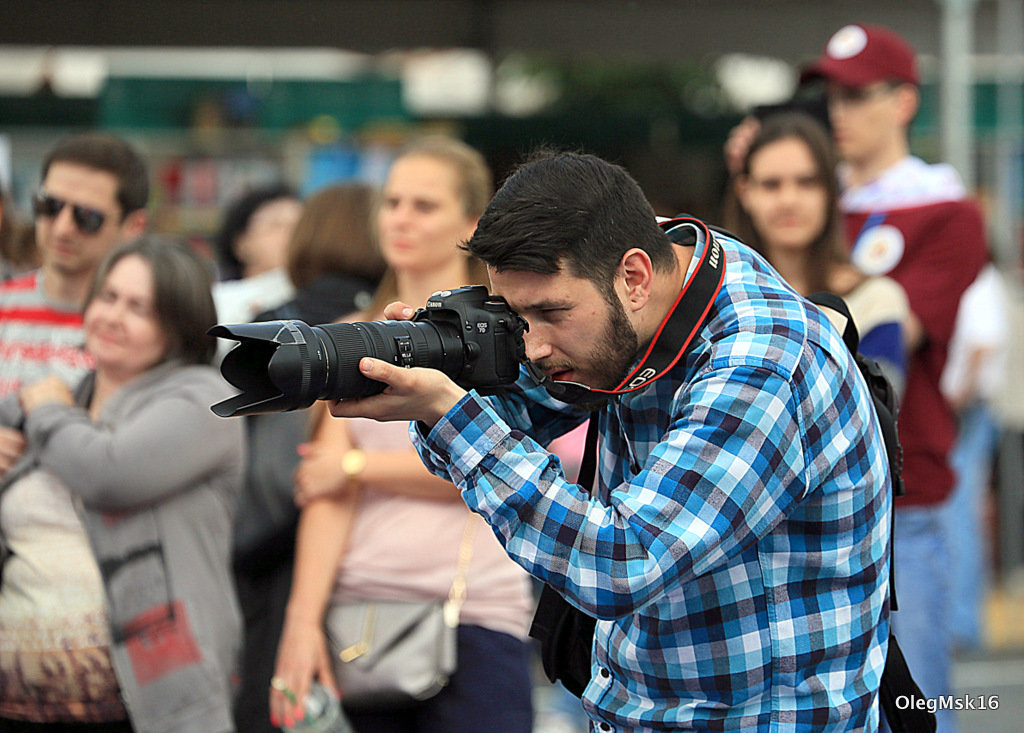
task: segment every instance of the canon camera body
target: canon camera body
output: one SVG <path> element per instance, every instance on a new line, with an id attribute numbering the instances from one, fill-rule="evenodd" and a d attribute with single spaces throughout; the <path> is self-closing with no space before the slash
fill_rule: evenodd
<path id="1" fill-rule="evenodd" d="M 528 324 L 500 297 L 490 295 L 484 286 L 467 286 L 435 293 L 410 321 L 379 321 L 309 325 L 296 319 L 243 324 L 220 324 L 209 330 L 210 335 L 236 340 L 238 344 L 225 356 L 220 370 L 229 383 L 241 390 L 241 394 L 211 406 L 214 412 L 221 417 L 293 410 L 310 406 L 314 401 L 364 397 L 380 393 L 387 384 L 364 377 L 357 367 L 362 357 L 373 357 L 404 367 L 426 367 L 442 371 L 463 388 L 491 391 L 515 381 L 525 357 L 524 333 Z"/>

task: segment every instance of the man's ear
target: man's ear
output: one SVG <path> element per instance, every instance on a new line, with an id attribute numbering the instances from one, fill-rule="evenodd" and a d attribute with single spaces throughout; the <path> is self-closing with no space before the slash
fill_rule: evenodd
<path id="1" fill-rule="evenodd" d="M 149 221 L 148 212 L 144 209 L 140 209 L 127 215 L 121 225 L 121 235 L 122 241 L 130 241 L 140 236 L 146 231 Z"/>
<path id="2" fill-rule="evenodd" d="M 634 310 L 638 310 L 646 304 L 651 295 L 653 287 L 654 271 L 653 264 L 648 254 L 639 248 L 632 248 L 624 254 L 618 269 L 618 279 L 622 285 L 625 302 Z"/>
<path id="3" fill-rule="evenodd" d="M 899 121 L 902 127 L 909 127 L 916 115 L 920 104 L 920 95 L 917 87 L 911 84 L 900 84 L 895 91 L 898 108 Z"/>

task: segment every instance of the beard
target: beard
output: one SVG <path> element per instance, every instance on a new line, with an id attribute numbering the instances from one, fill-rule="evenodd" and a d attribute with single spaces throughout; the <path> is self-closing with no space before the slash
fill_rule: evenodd
<path id="1" fill-rule="evenodd" d="M 626 377 L 636 358 L 639 346 L 637 334 L 628 319 L 621 302 L 613 295 L 607 299 L 609 307 L 609 316 L 605 330 L 589 357 L 586 369 L 589 385 L 593 388 L 608 390 L 616 388 Z"/>
<path id="2" fill-rule="evenodd" d="M 612 294 L 606 301 L 608 305 L 608 319 L 603 333 L 587 356 L 586 363 L 577 364 L 578 381 L 594 389 L 613 389 L 622 383 L 636 359 L 639 341 L 622 303 Z M 592 405 L 589 400 L 579 403 L 585 407 L 595 408 L 606 403 L 608 398 L 596 395 Z"/>

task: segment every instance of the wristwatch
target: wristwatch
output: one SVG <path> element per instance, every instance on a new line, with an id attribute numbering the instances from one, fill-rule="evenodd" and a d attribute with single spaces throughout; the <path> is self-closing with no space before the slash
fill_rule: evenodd
<path id="1" fill-rule="evenodd" d="M 347 480 L 353 480 L 359 477 L 365 469 L 367 464 L 366 452 L 358 448 L 352 448 L 345 452 L 341 459 L 341 466 Z"/>

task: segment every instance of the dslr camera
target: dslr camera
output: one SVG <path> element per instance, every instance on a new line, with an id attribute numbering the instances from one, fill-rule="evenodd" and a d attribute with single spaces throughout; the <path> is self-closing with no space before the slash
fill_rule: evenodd
<path id="1" fill-rule="evenodd" d="M 463 388 L 491 393 L 517 380 L 520 363 L 526 361 L 523 336 L 528 324 L 500 297 L 490 295 L 484 286 L 468 286 L 434 293 L 409 321 L 383 321 L 326 324 L 311 326 L 297 319 L 213 326 L 208 334 L 239 341 L 222 361 L 221 372 L 242 393 L 212 406 L 213 412 L 222 417 L 285 411 L 309 407 L 314 401 L 366 397 L 383 391 L 387 384 L 364 377 L 357 368 L 362 357 L 373 357 L 404 367 L 426 367 L 442 371 Z"/>

